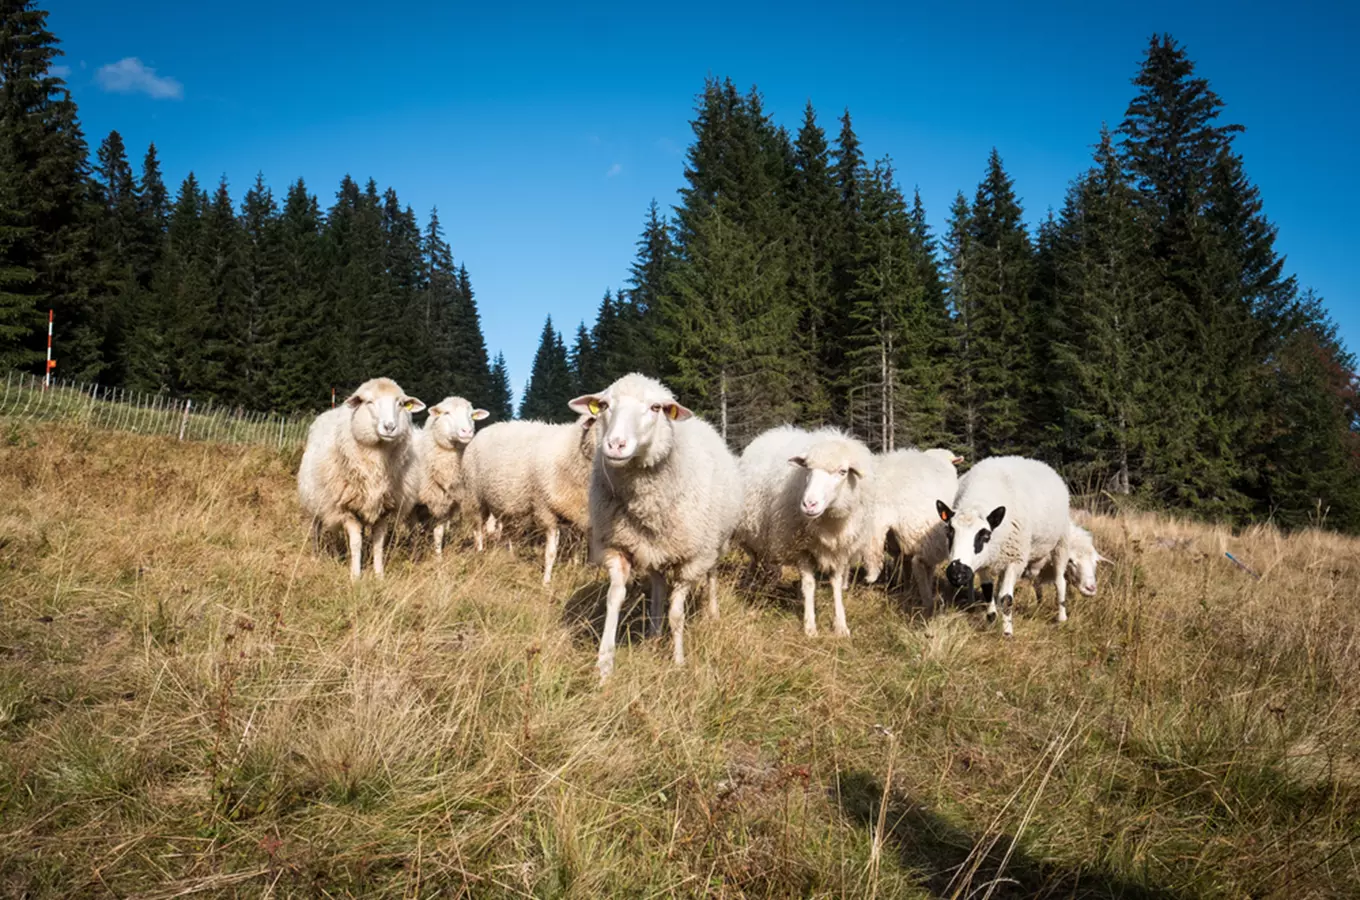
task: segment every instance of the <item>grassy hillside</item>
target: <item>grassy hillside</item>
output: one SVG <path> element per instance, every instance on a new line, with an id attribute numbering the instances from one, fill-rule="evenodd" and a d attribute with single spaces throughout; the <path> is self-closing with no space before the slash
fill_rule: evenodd
<path id="1" fill-rule="evenodd" d="M 876 587 L 855 586 L 847 600 L 852 639 L 803 638 L 793 577 L 761 597 L 734 588 L 738 560 L 725 572 L 721 622 L 692 621 L 686 669 L 671 666 L 667 642 L 640 640 L 637 607 L 612 681 L 602 689 L 593 670 L 603 579 L 580 561 L 563 566 L 551 592 L 539 586 L 537 545 L 419 559 L 398 548 L 387 581 L 351 584 L 341 560 L 311 555 L 293 491 L 297 455 L 54 426 L 5 430 L 0 441 L 0 896 L 434 896 L 1327 897 L 1360 896 L 1360 629 L 1360 543 L 1325 534 L 1231 533 L 1143 515 L 1095 520 L 1093 531 L 1116 567 L 1103 569 L 1099 598 L 1073 600 L 1071 622 L 1059 628 L 1051 595 L 1038 607 L 1023 587 L 1011 643 L 975 615 L 951 610 L 927 622 Z M 1257 582 L 1223 558 L 1227 549 L 1263 574 Z"/>

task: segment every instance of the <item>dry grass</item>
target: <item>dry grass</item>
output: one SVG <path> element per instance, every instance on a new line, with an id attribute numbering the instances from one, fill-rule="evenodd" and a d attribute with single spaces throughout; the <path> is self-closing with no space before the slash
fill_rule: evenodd
<path id="1" fill-rule="evenodd" d="M 601 690 L 593 671 L 602 579 L 579 563 L 564 565 L 550 594 L 538 585 L 537 546 L 416 560 L 399 547 L 387 582 L 351 585 L 341 561 L 311 556 L 293 492 L 296 456 L 62 427 L 10 428 L 0 452 L 0 896 L 434 896 L 1323 897 L 1360 895 L 1360 794 L 1359 543 L 1327 534 L 1211 529 L 1147 515 L 1094 520 L 1093 529 L 1117 567 L 1102 573 L 1101 597 L 1077 602 L 1065 627 L 1023 587 L 1013 643 L 961 610 L 924 622 L 878 588 L 854 587 L 847 600 L 853 639 L 803 638 L 792 579 L 759 594 L 734 587 L 735 566 L 726 574 L 721 623 L 693 622 L 688 667 L 675 670 L 664 647 L 637 638 L 637 609 L 613 680 Z M 1228 549 L 1263 575 L 1258 581 L 1230 565 Z"/>

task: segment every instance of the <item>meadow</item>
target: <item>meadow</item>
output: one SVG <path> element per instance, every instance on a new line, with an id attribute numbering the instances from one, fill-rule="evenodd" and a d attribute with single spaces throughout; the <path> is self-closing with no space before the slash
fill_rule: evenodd
<path id="1" fill-rule="evenodd" d="M 312 553 L 294 489 L 300 450 L 186 441 L 65 424 L 0 422 L 0 897 L 1117 897 L 1360 897 L 1360 628 L 1360 542 L 1319 530 L 1226 529 L 1130 510 L 1089 522 L 1105 555 L 1097 598 L 1073 598 L 1069 623 L 1056 625 L 1054 597 L 1020 589 L 1013 641 L 975 612 L 952 606 L 926 619 L 905 591 L 855 584 L 846 599 L 852 638 L 803 637 L 794 575 L 760 590 L 739 585 L 742 559 L 724 564 L 721 621 L 692 617 L 684 669 L 670 664 L 668 641 L 641 637 L 641 604 L 632 604 L 615 673 L 602 688 L 594 668 L 605 581 L 575 547 L 547 590 L 539 583 L 540 545 L 519 540 L 476 555 L 463 534 L 438 562 L 410 535 L 391 553 L 388 579 L 351 582 L 340 558 Z M 1252 567 L 1259 579 L 1233 566 L 1225 550 Z"/>

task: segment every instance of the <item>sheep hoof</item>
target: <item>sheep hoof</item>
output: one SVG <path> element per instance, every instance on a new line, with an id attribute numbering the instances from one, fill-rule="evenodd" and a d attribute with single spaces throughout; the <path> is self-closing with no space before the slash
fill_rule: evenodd
<path id="1" fill-rule="evenodd" d="M 996 620 L 996 612 L 992 611 L 986 612 L 986 620 L 989 624 Z"/>
<path id="2" fill-rule="evenodd" d="M 846 638 L 850 637 L 851 633 L 847 626 L 843 625 L 836 625 L 834 632 L 836 636 Z"/>
<path id="3" fill-rule="evenodd" d="M 817 637 L 817 629 L 815 625 L 805 625 L 804 630 L 805 636 L 810 637 Z"/>

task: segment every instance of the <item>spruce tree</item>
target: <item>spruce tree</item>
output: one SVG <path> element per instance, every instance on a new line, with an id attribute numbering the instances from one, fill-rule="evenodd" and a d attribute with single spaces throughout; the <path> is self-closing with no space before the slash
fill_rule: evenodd
<path id="1" fill-rule="evenodd" d="M 600 359 L 590 333 L 581 322 L 569 355 L 569 360 L 573 376 L 575 394 L 580 394 L 599 391 L 612 382 L 606 381 Z"/>
<path id="2" fill-rule="evenodd" d="M 149 255 L 141 225 L 140 192 L 127 158 L 121 134 L 113 130 L 102 143 L 97 153 L 95 185 L 99 200 L 96 232 L 97 258 L 94 281 L 98 295 L 96 307 L 103 313 L 97 326 L 102 338 L 101 357 L 109 363 L 104 374 L 112 383 L 121 384 L 125 378 L 125 342 L 139 287 L 137 265 Z"/>
<path id="3" fill-rule="evenodd" d="M 64 377 L 94 379 L 103 373 L 100 294 L 96 281 L 94 224 L 98 217 L 96 198 L 90 190 L 88 150 L 77 120 L 76 107 L 62 79 L 50 73 L 60 53 L 57 40 L 46 28 L 47 13 L 28 0 L 12 0 L 0 7 L 0 142 L 6 147 L 0 156 L 8 167 L 12 200 L 5 258 L 0 264 L 8 272 L 30 273 L 6 278 L 11 310 L 17 313 L 19 295 L 32 297 L 32 310 L 11 321 L 29 320 L 28 348 L 40 352 L 45 343 L 46 306 L 56 311 L 56 354 Z"/>
<path id="4" fill-rule="evenodd" d="M 576 396 L 575 386 L 566 348 L 560 334 L 554 329 L 550 315 L 546 320 L 519 412 L 519 418 L 550 422 L 569 422 L 575 418 L 567 403 Z"/>
<path id="5" fill-rule="evenodd" d="M 1165 360 L 1154 332 L 1156 287 L 1149 250 L 1148 223 L 1136 203 L 1135 192 L 1124 176 L 1108 132 L 1103 130 L 1092 169 L 1074 184 L 1056 231 L 1049 236 L 1054 281 L 1052 309 L 1044 331 L 1054 337 L 1050 349 L 1053 367 L 1048 380 L 1052 405 L 1060 414 L 1053 423 L 1059 433 L 1053 443 L 1080 487 L 1128 494 L 1135 488 L 1145 489 L 1144 461 L 1157 451 L 1154 430 L 1161 416 L 1159 384 Z"/>
<path id="6" fill-rule="evenodd" d="M 1027 414 L 1037 393 L 1032 380 L 1035 335 L 1030 331 L 1033 253 L 1010 177 L 1005 172 L 999 153 L 993 148 L 984 180 L 979 185 L 971 211 L 969 246 L 971 253 L 966 276 L 969 299 L 970 366 L 977 407 L 976 452 L 986 455 L 1014 453 L 1028 449 Z"/>
<path id="7" fill-rule="evenodd" d="M 317 198 L 309 193 L 302 178 L 290 186 L 274 231 L 278 244 L 278 298 L 265 324 L 273 360 L 268 394 L 272 409 L 291 411 L 325 408 L 332 390 L 343 391 L 348 385 L 340 379 L 334 341 L 335 325 L 326 306 L 322 217 Z"/>
<path id="8" fill-rule="evenodd" d="M 262 175 L 257 173 L 256 181 L 243 198 L 240 221 L 244 242 L 242 276 L 245 295 L 243 329 L 240 338 L 242 342 L 243 371 L 240 380 L 243 402 L 253 409 L 272 409 L 269 403 L 277 373 L 279 333 L 275 329 L 284 303 L 279 287 L 283 278 L 282 247 L 278 232 L 278 206 Z"/>
<path id="9" fill-rule="evenodd" d="M 490 373 L 490 381 L 485 408 L 490 412 L 493 419 L 497 421 L 509 421 L 513 416 L 513 399 L 508 370 L 503 354 L 498 352 Z"/>
<path id="10" fill-rule="evenodd" d="M 948 387 L 949 431 L 953 434 L 969 460 L 978 461 L 980 404 L 975 372 L 980 348 L 974 332 L 975 304 L 971 288 L 972 274 L 975 263 L 972 239 L 972 211 L 964 194 L 959 191 L 952 205 L 945 242 L 945 252 L 948 270 L 947 299 L 954 340 L 954 363 Z"/>
<path id="11" fill-rule="evenodd" d="M 12 147 L 0 141 L 0 366 L 9 369 L 27 366 L 36 360 L 38 354 L 25 343 L 32 330 L 36 304 L 42 297 L 29 292 L 36 278 L 36 272 L 23 264 L 23 245 L 32 233 L 15 201 L 17 173 L 9 155 Z"/>

